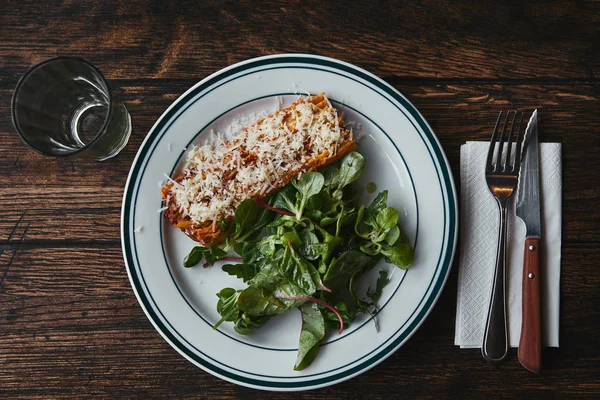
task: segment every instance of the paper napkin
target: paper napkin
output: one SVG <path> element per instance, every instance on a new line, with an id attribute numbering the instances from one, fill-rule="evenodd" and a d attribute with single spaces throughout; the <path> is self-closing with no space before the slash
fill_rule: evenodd
<path id="1" fill-rule="evenodd" d="M 499 216 L 497 204 L 486 184 L 484 169 L 489 142 L 467 142 L 461 149 L 461 242 L 459 266 L 455 344 L 463 348 L 476 348 L 481 346 L 490 298 L 496 256 Z M 540 170 L 542 234 L 540 246 L 540 272 L 541 276 L 543 345 L 549 347 L 559 347 L 559 295 L 561 252 L 562 165 L 561 160 L 561 143 L 540 143 Z M 524 224 L 514 215 L 516 191 L 509 204 L 507 250 L 507 318 L 510 347 L 517 347 L 520 339 L 523 254 L 525 230 Z"/>

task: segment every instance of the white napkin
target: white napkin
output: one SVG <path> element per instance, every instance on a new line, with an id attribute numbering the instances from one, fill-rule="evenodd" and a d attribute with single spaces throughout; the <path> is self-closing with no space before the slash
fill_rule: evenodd
<path id="1" fill-rule="evenodd" d="M 459 266 L 455 344 L 463 348 L 477 348 L 481 346 L 490 297 L 496 256 L 499 214 L 497 204 L 486 184 L 484 169 L 489 142 L 467 142 L 461 149 L 461 244 Z M 540 170 L 542 226 L 540 261 L 542 303 L 543 345 L 550 347 L 559 347 L 559 295 L 561 251 L 562 166 L 561 161 L 561 143 L 540 143 Z M 514 215 L 516 192 L 509 205 L 507 251 L 507 318 L 510 347 L 517 347 L 520 339 L 523 254 L 525 230 L 524 224 Z"/>

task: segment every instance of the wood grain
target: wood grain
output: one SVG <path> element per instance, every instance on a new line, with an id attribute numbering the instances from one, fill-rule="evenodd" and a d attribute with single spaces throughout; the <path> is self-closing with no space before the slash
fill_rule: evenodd
<path id="1" fill-rule="evenodd" d="M 22 224 L 29 224 L 27 240 L 118 241 L 121 200 L 127 175 L 135 154 L 146 134 L 159 116 L 177 96 L 193 85 L 195 81 L 150 80 L 141 82 L 119 81 L 119 90 L 130 110 L 134 125 L 132 137 L 125 150 L 117 157 L 102 163 L 82 160 L 44 157 L 30 150 L 20 142 L 8 120 L 0 120 L 0 150 L 4 149 L 5 156 L 0 158 L 0 183 L 0 217 L 0 243 L 8 238 L 18 220 L 23 216 Z M 414 83 L 399 79 L 388 80 L 413 102 L 428 121 L 439 138 L 452 166 L 456 178 L 458 173 L 460 145 L 469 140 L 488 140 L 495 119 L 499 110 L 513 108 L 530 110 L 536 107 L 540 109 L 540 141 L 563 142 L 564 226 L 564 242 L 600 242 L 600 234 L 597 228 L 600 217 L 600 210 L 594 206 L 600 199 L 600 190 L 588 182 L 600 180 L 600 142 L 597 134 L 600 130 L 600 84 L 576 85 L 454 84 Z M 11 89 L 0 90 L 0 114 L 7 113 Z M 18 203 L 9 199 L 19 198 Z M 159 176 L 157 182 L 164 178 Z"/>
<path id="2" fill-rule="evenodd" d="M 121 397 L 142 396 L 178 398 L 184 396 L 228 399 L 265 397 L 264 393 L 238 387 L 215 378 L 192 365 L 172 349 L 154 329 L 141 310 L 129 285 L 119 247 L 80 247 L 73 248 L 21 248 L 0 290 L 0 376 L 2 397 L 14 398 L 19 395 L 64 397 L 97 396 Z M 519 365 L 515 348 L 511 350 L 508 361 L 498 366 L 491 366 L 482 359 L 479 350 L 459 350 L 452 346 L 457 279 L 456 264 L 438 304 L 420 329 L 400 350 L 374 369 L 346 383 L 322 390 L 289 395 L 266 395 L 267 398 L 303 398 L 308 399 L 337 398 L 424 398 L 438 392 L 439 397 L 488 397 L 493 393 L 517 394 L 507 389 L 508 382 L 519 387 L 518 398 L 534 398 L 549 393 L 559 397 L 590 397 L 600 389 L 594 364 L 600 356 L 600 350 L 593 339 L 594 327 L 588 322 L 600 319 L 600 311 L 594 305 L 600 294 L 600 275 L 589 273 L 600 257 L 600 249 L 565 249 L 563 256 L 565 271 L 562 278 L 561 349 L 545 349 L 546 369 L 540 376 L 533 376 Z"/>
<path id="3" fill-rule="evenodd" d="M 529 370 L 536 373 L 540 373 L 543 367 L 542 360 L 542 328 L 543 324 L 542 317 L 541 295 L 540 284 L 542 277 L 540 273 L 540 238 L 529 237 L 525 239 L 522 284 L 522 317 L 520 339 L 518 349 L 518 358 L 521 364 Z"/>
<path id="4" fill-rule="evenodd" d="M 6 0 L 0 7 L 0 37 L 12 39 L 0 41 L 0 51 L 4 73 L 20 75 L 33 63 L 58 54 L 78 54 L 98 65 L 110 79 L 179 77 L 193 78 L 213 72 L 232 63 L 260 55 L 286 52 L 319 54 L 353 62 L 378 75 L 418 78 L 517 78 L 597 79 L 600 68 L 600 5 L 593 1 L 580 1 L 569 4 L 556 0 L 542 3 L 500 3 L 493 1 L 465 2 L 425 0 L 418 3 L 289 1 L 241 2 L 216 1 L 148 4 L 141 1 L 119 1 L 115 4 L 70 2 L 39 4 L 31 0 Z"/>
<path id="5" fill-rule="evenodd" d="M 7 0 L 0 2 L 0 398 L 199 398 L 222 399 L 271 398 L 275 399 L 506 398 L 600 398 L 600 269 L 596 268 L 600 257 L 600 189 L 600 112 L 600 1 L 519 2 L 428 0 L 417 2 L 228 1 L 178 2 L 146 2 L 139 0 L 98 2 Z M 351 62 L 380 76 L 402 92 L 416 105 L 438 135 L 453 171 L 458 177 L 460 145 L 469 140 L 487 140 L 499 109 L 540 109 L 540 140 L 563 143 L 563 240 L 561 288 L 560 349 L 544 349 L 544 373 L 535 376 L 521 367 L 513 348 L 507 362 L 494 367 L 484 362 L 478 350 L 460 350 L 453 345 L 458 267 L 455 261 L 448 283 L 432 313 L 407 344 L 377 367 L 345 383 L 320 390 L 290 394 L 264 393 L 224 382 L 195 367 L 170 347 L 148 322 L 129 285 L 120 249 L 119 216 L 124 183 L 137 150 L 154 122 L 176 98 L 201 79 L 233 63 L 257 56 L 290 52 L 315 53 Z M 42 157 L 26 148 L 13 132 L 10 119 L 10 99 L 18 78 L 34 63 L 55 55 L 77 55 L 88 59 L 105 73 L 117 98 L 125 102 L 133 118 L 133 133 L 127 148 L 117 157 L 103 163 Z"/>

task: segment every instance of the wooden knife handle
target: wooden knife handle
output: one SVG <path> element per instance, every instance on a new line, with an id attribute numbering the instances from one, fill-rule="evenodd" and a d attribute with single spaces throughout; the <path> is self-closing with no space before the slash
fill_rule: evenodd
<path id="1" fill-rule="evenodd" d="M 540 238 L 526 238 L 524 249 L 523 279 L 522 294 L 522 324 L 520 340 L 518 351 L 518 357 L 521 364 L 527 369 L 538 374 L 541 370 L 542 354 L 542 323 L 540 292 L 541 281 L 539 271 L 539 250 Z"/>

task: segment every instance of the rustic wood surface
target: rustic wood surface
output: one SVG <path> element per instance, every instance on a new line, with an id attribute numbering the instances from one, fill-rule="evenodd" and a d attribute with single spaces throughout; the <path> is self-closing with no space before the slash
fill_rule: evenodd
<path id="1" fill-rule="evenodd" d="M 99 2 L 6 0 L 0 3 L 0 398 L 159 397 L 322 399 L 327 398 L 600 398 L 600 146 L 600 1 L 574 1 L 517 2 L 428 0 L 418 2 L 226 1 L 144 3 L 137 1 Z M 560 349 L 545 350 L 545 371 L 540 375 L 531 374 L 519 365 L 514 348 L 507 362 L 495 367 L 485 363 L 478 350 L 460 350 L 453 345 L 458 264 L 456 259 L 446 288 L 427 321 L 399 351 L 375 368 L 347 382 L 329 388 L 295 394 L 264 393 L 224 382 L 194 367 L 167 344 L 148 322 L 130 287 L 121 254 L 119 228 L 121 200 L 126 177 L 137 150 L 149 129 L 170 103 L 200 79 L 228 65 L 251 57 L 286 52 L 314 53 L 346 60 L 379 75 L 407 96 L 431 124 L 447 154 L 454 173 L 458 177 L 460 145 L 468 140 L 487 139 L 498 110 L 541 108 L 541 140 L 563 142 L 563 241 L 561 290 Z M 117 95 L 127 104 L 133 120 L 133 135 L 120 156 L 103 163 L 42 157 L 25 147 L 14 133 L 10 119 L 10 101 L 17 79 L 34 63 L 55 55 L 80 55 L 99 67 L 106 75 Z"/>

